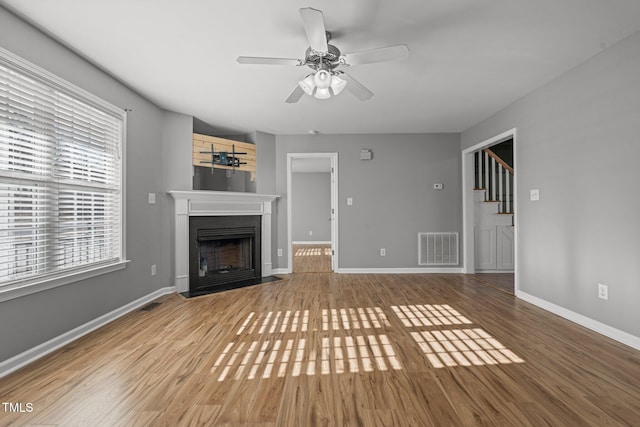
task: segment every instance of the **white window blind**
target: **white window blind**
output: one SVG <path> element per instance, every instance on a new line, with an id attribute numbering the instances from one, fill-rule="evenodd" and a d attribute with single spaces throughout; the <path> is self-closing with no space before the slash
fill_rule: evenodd
<path id="1" fill-rule="evenodd" d="M 66 86 L 37 67 L 14 61 L 4 55 L 0 59 L 0 287 L 18 283 L 40 280 L 119 261 L 122 257 L 122 148 L 125 114 L 70 85 Z"/>

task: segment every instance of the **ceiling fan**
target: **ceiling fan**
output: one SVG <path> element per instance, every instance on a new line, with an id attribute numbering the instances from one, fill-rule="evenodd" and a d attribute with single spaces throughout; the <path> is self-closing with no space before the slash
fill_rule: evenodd
<path id="1" fill-rule="evenodd" d="M 283 65 L 308 66 L 314 71 L 301 80 L 285 102 L 290 103 L 298 102 L 305 93 L 319 99 L 327 99 L 338 94 L 345 88 L 362 101 L 370 99 L 374 94 L 346 72 L 336 69 L 339 67 L 404 59 L 408 57 L 409 51 L 406 45 L 396 45 L 344 54 L 335 46 L 329 43 L 332 34 L 326 30 L 322 11 L 311 8 L 301 8 L 300 13 L 309 43 L 304 59 L 239 56 L 236 61 L 241 64 Z"/>

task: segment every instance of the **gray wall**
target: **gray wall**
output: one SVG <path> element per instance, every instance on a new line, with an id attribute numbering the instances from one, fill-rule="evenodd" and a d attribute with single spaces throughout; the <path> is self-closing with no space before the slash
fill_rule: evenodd
<path id="1" fill-rule="evenodd" d="M 0 46 L 22 57 L 120 107 L 134 109 L 128 116 L 126 164 L 126 192 L 127 254 L 131 262 L 124 270 L 0 303 L 0 362 L 7 359 L 165 286 L 169 286 L 168 231 L 169 205 L 167 197 L 161 197 L 163 176 L 162 136 L 163 112 L 158 108 L 0 7 Z M 151 206 L 147 202 L 149 192 L 158 192 L 157 204 Z M 150 277 L 150 264 L 158 264 L 157 276 Z"/>
<path id="2" fill-rule="evenodd" d="M 194 168 L 193 185 L 194 190 L 222 191 L 239 192 L 256 192 L 247 188 L 247 184 L 251 182 L 250 172 L 244 171 L 235 171 L 223 169 L 215 169 L 213 174 L 210 167 L 203 167 L 199 166 Z"/>
<path id="3" fill-rule="evenodd" d="M 253 142 L 256 146 L 256 171 L 255 192 L 261 194 L 276 195 L 276 146 L 275 135 L 259 131 L 255 131 L 247 136 L 247 142 Z M 277 228 L 277 219 L 278 213 L 275 201 L 272 205 L 271 225 L 273 237 Z M 276 266 L 277 243 L 276 239 L 272 238 L 271 248 L 273 265 Z"/>
<path id="4" fill-rule="evenodd" d="M 516 165 L 518 201 L 516 219 L 519 235 L 519 253 L 518 278 L 521 291 L 631 334 L 640 338 L 640 204 L 638 197 L 640 141 L 640 33 L 636 33 L 532 93 L 485 121 L 464 132 L 461 146 L 465 148 L 517 126 Z M 597 299 L 597 283 L 603 283 L 609 286 L 609 300 Z M 529 189 L 540 189 L 540 201 L 529 201 Z"/>
<path id="5" fill-rule="evenodd" d="M 323 173 L 293 173 L 292 186 L 292 241 L 331 241 L 331 225 L 329 220 L 331 216 L 331 177 L 329 172 Z M 310 230 L 313 234 L 309 235 Z"/>
<path id="6" fill-rule="evenodd" d="M 256 144 L 256 192 L 262 194 L 267 194 L 271 195 L 276 194 L 275 176 L 276 178 L 275 161 L 276 150 L 275 145 L 275 135 L 263 132 L 257 131 L 247 135 L 247 141 Z"/>
<path id="7" fill-rule="evenodd" d="M 459 134 L 397 134 L 351 135 L 290 135 L 276 136 L 276 191 L 281 197 L 278 201 L 277 247 L 283 249 L 283 256 L 274 258 L 278 268 L 287 268 L 287 234 L 286 161 L 287 153 L 338 152 L 339 206 L 339 268 L 418 268 L 417 233 L 431 231 L 461 232 L 461 163 Z M 360 161 L 360 150 L 367 148 L 373 150 L 373 161 Z M 444 183 L 444 191 L 433 191 L 433 183 Z M 379 250 L 386 247 L 386 257 L 379 257 Z M 353 197 L 353 206 L 347 206 L 346 198 Z"/>
<path id="8" fill-rule="evenodd" d="M 163 187 L 167 190 L 192 190 L 192 176 L 193 172 L 192 163 L 192 148 L 193 120 L 192 116 L 165 111 L 163 112 L 162 131 L 162 151 L 163 155 L 162 176 L 162 181 Z"/>

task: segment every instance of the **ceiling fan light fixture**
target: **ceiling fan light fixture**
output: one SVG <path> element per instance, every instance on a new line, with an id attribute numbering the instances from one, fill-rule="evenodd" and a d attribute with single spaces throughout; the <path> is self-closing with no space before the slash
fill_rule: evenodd
<path id="1" fill-rule="evenodd" d="M 328 99 L 332 96 L 331 95 L 329 88 L 317 88 L 316 92 L 314 96 L 318 99 Z"/>
<path id="2" fill-rule="evenodd" d="M 298 84 L 306 94 L 312 96 L 316 87 L 315 83 L 314 82 L 314 76 L 311 74 L 307 76 L 304 79 L 299 81 Z"/>
<path id="3" fill-rule="evenodd" d="M 330 72 L 324 69 L 320 69 L 313 75 L 313 80 L 318 89 L 328 89 L 331 85 L 332 77 Z"/>
<path id="4" fill-rule="evenodd" d="M 332 40 L 331 34 L 325 29 L 323 11 L 309 7 L 299 9 L 307 39 L 308 45 L 303 59 L 268 57 L 257 57 L 239 56 L 236 61 L 241 64 L 284 65 L 307 66 L 313 70 L 311 74 L 300 80 L 285 102 L 290 104 L 298 102 L 304 94 L 321 99 L 328 99 L 341 93 L 349 82 L 350 92 L 361 101 L 366 101 L 372 97 L 373 93 L 352 77 L 342 71 L 336 71 L 337 67 L 381 62 L 405 59 L 409 56 L 409 48 L 403 44 L 352 52 L 343 54 L 337 46 L 328 43 Z"/>
<path id="5" fill-rule="evenodd" d="M 342 91 L 345 87 L 347 83 L 347 81 L 341 78 L 337 75 L 333 75 L 331 80 L 331 84 L 330 86 L 334 96 L 337 95 L 342 92 Z"/>

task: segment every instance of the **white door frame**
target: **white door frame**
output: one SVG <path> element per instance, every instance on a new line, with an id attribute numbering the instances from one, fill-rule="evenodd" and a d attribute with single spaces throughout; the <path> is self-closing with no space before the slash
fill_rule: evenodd
<path id="1" fill-rule="evenodd" d="M 287 266 L 288 273 L 292 273 L 293 267 L 293 261 L 292 246 L 293 242 L 292 235 L 292 163 L 294 159 L 311 159 L 328 158 L 331 162 L 331 216 L 331 238 L 332 260 L 332 272 L 338 272 L 338 207 L 338 153 L 287 153 L 287 214 L 288 268 Z"/>
<path id="2" fill-rule="evenodd" d="M 474 164 L 473 153 L 479 150 L 511 138 L 513 139 L 513 168 L 515 172 L 513 179 L 513 212 L 517 212 L 517 167 L 516 163 L 517 137 L 517 128 L 513 128 L 479 143 L 462 151 L 462 178 L 463 210 L 463 274 L 475 274 L 474 233 L 474 196 L 473 192 L 474 184 Z M 518 270 L 518 227 L 514 228 L 514 293 L 519 289 Z"/>

